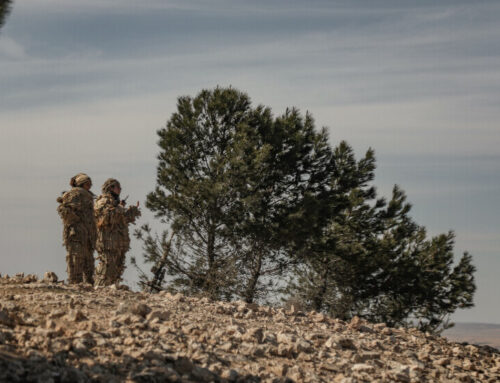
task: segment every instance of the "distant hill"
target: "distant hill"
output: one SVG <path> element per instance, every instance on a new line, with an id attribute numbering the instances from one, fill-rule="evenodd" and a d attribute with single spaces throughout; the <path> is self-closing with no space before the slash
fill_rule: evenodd
<path id="1" fill-rule="evenodd" d="M 454 327 L 443 332 L 443 336 L 453 341 L 462 342 L 466 342 L 471 344 L 486 345 L 493 347 L 500 350 L 500 324 L 470 323 L 456 323 Z"/>

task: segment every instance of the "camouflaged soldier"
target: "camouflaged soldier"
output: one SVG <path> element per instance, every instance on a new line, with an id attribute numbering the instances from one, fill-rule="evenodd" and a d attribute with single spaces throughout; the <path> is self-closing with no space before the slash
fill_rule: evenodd
<path id="1" fill-rule="evenodd" d="M 125 201 L 120 201 L 120 197 L 121 188 L 120 183 L 115 179 L 108 179 L 102 187 L 102 195 L 97 198 L 94 206 L 94 210 L 98 232 L 97 242 L 96 247 L 98 254 L 99 263 L 96 269 L 95 282 L 96 286 L 107 286 L 120 281 L 125 268 L 125 255 L 130 247 L 130 239 L 128 229 L 128 225 L 135 222 L 135 219 L 141 215 L 139 208 L 139 201 L 136 205 L 125 208 Z"/>
<path id="2" fill-rule="evenodd" d="M 63 222 L 63 243 L 67 250 L 67 254 L 66 259 L 67 263 L 68 283 L 79 283 L 83 282 L 93 284 L 94 266 L 94 261 L 93 252 L 95 248 L 97 233 L 93 210 L 93 200 L 94 196 L 90 190 L 92 182 L 89 176 L 83 173 L 79 173 L 70 180 L 71 190 L 63 193 L 63 195 L 56 200 L 60 203 L 57 210 Z"/>

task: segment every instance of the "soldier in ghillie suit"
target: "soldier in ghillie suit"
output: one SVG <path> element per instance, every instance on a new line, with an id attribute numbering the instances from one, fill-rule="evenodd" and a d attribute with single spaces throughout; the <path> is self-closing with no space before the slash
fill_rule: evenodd
<path id="1" fill-rule="evenodd" d="M 92 182 L 89 176 L 83 173 L 80 173 L 70 179 L 71 190 L 63 193 L 63 195 L 56 200 L 59 204 L 57 210 L 63 222 L 63 243 L 67 250 L 67 254 L 66 259 L 67 263 L 68 283 L 74 284 L 83 282 L 93 284 L 94 266 L 94 261 L 93 252 L 95 247 L 97 232 L 93 211 L 93 200 L 94 196 L 90 190 Z"/>
<path id="2" fill-rule="evenodd" d="M 125 255 L 130 247 L 130 239 L 128 229 L 128 225 L 135 222 L 136 218 L 141 215 L 139 208 L 139 201 L 136 205 L 125 208 L 125 201 L 120 200 L 121 185 L 116 179 L 109 179 L 102 185 L 102 195 L 98 197 L 95 203 L 94 210 L 97 225 L 98 233 L 96 248 L 98 253 L 99 264 L 96 269 L 95 286 L 107 286 L 116 283 L 120 281 L 125 268 Z"/>

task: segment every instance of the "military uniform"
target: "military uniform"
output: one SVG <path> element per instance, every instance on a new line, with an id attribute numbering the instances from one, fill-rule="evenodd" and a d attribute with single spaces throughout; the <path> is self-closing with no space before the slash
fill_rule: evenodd
<path id="1" fill-rule="evenodd" d="M 107 286 L 120 281 L 125 268 L 125 254 L 130 248 L 130 241 L 128 225 L 135 222 L 136 218 L 141 215 L 140 210 L 135 206 L 131 206 L 126 208 L 121 205 L 118 195 L 111 192 L 109 185 L 114 181 L 119 185 L 117 180 L 109 179 L 103 187 L 103 194 L 97 198 L 94 207 L 94 212 L 98 230 L 96 248 L 98 255 L 99 264 L 96 268 L 95 282 L 96 286 Z"/>
<path id="2" fill-rule="evenodd" d="M 93 252 L 95 248 L 97 233 L 93 210 L 93 194 L 81 186 L 86 182 L 90 182 L 90 178 L 84 174 L 80 174 L 72 178 L 70 185 L 74 187 L 56 200 L 60 203 L 57 210 L 63 222 L 63 243 L 67 250 L 66 260 L 67 264 L 68 283 L 79 283 L 83 282 L 93 284 L 94 264 Z"/>

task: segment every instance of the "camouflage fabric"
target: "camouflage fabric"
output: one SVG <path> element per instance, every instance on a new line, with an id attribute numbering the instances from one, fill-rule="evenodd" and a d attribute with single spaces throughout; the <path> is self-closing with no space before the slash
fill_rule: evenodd
<path id="1" fill-rule="evenodd" d="M 120 187 L 121 188 L 119 181 L 113 178 L 110 178 L 106 180 L 101 189 L 103 194 L 111 193 L 113 188 L 116 186 Z"/>
<path id="2" fill-rule="evenodd" d="M 97 233 L 93 212 L 93 194 L 81 187 L 73 187 L 70 191 L 66 192 L 58 199 L 59 205 L 57 210 L 63 222 L 63 243 L 67 250 L 67 270 L 69 283 L 77 283 L 84 282 L 93 284 L 94 264 L 93 252 L 95 248 Z"/>
<path id="3" fill-rule="evenodd" d="M 73 177 L 72 178 L 70 181 L 70 186 L 75 187 L 80 187 L 84 185 L 85 183 L 90 182 L 91 182 L 91 179 L 87 174 L 83 173 L 79 173 Z"/>
<path id="4" fill-rule="evenodd" d="M 125 268 L 125 254 L 129 250 L 130 241 L 128 225 L 135 222 L 136 218 L 141 215 L 140 210 L 135 206 L 131 206 L 127 208 L 121 206 L 111 193 L 105 193 L 97 198 L 94 209 L 98 232 L 96 246 L 99 263 L 96 269 L 95 284 L 98 286 L 106 286 L 120 281 Z"/>

